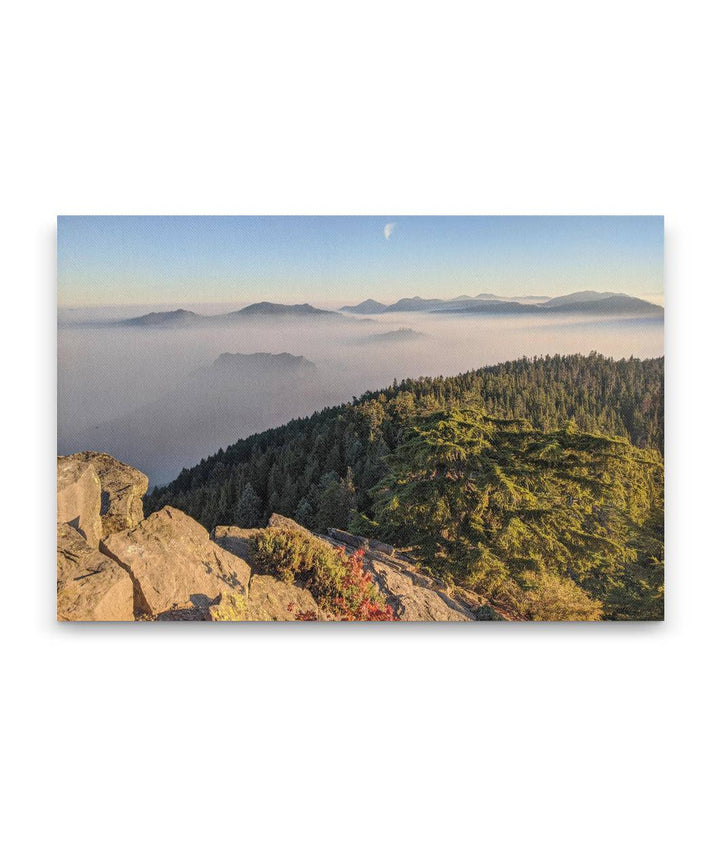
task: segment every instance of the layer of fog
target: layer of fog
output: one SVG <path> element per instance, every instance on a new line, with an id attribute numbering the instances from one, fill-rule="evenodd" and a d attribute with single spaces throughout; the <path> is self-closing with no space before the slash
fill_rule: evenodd
<path id="1" fill-rule="evenodd" d="M 355 324 L 301 319 L 252 321 L 221 327 L 190 329 L 135 328 L 86 325 L 90 322 L 134 314 L 119 309 L 88 314 L 61 312 L 58 333 L 58 447 L 61 455 L 92 447 L 115 455 L 147 472 L 153 484 L 169 481 L 183 468 L 243 437 L 387 385 L 397 378 L 454 374 L 522 356 L 599 352 L 616 358 L 660 356 L 663 352 L 663 319 L 511 316 L 453 316 L 422 313 L 396 313 Z M 222 352 L 251 353 L 258 351 L 301 355 L 315 363 L 319 370 L 311 376 L 286 382 L 276 377 L 243 377 L 230 381 L 221 373 L 206 372 L 199 383 L 195 373 L 212 364 Z M 426 338 L 397 342 L 374 341 L 371 336 L 406 327 L 426 334 Z"/>

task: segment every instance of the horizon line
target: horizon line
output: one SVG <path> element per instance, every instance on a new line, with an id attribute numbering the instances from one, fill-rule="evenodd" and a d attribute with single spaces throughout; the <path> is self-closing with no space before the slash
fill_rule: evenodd
<path id="1" fill-rule="evenodd" d="M 136 307 L 171 306 L 181 309 L 194 306 L 237 306 L 241 308 L 262 303 L 287 306 L 300 305 L 310 305 L 320 309 L 329 306 L 339 307 L 346 305 L 357 305 L 370 300 L 389 306 L 403 299 L 420 299 L 427 300 L 438 299 L 449 302 L 462 297 L 438 298 L 434 295 L 428 297 L 418 294 L 404 295 L 389 302 L 378 300 L 374 297 L 353 298 L 354 302 L 344 299 L 337 299 L 330 301 L 298 298 L 294 300 L 282 301 L 263 299 L 249 301 L 235 300 L 170 300 L 136 301 L 117 303 L 73 303 L 64 304 L 58 301 L 57 310 L 106 309 L 116 309 Z M 665 290 L 661 292 L 634 294 L 617 291 L 609 292 L 637 298 L 664 307 Z M 603 293 L 595 289 L 581 289 L 575 292 L 570 291 L 555 295 L 538 295 L 548 299 L 589 292 Z M 497 294 L 496 297 L 507 300 L 526 299 L 527 295 L 523 294 L 503 295 Z M 465 299 L 482 299 L 469 294 Z"/>

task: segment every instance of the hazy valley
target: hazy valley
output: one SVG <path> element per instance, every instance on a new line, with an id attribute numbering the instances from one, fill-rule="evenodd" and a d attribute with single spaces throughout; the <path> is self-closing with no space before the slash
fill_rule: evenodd
<path id="1" fill-rule="evenodd" d="M 58 334 L 58 448 L 61 455 L 96 447 L 110 453 L 149 474 L 151 486 L 169 481 L 184 468 L 238 439 L 388 385 L 395 379 L 451 375 L 525 355 L 599 352 L 611 357 L 651 357 L 663 354 L 663 308 L 648 304 L 643 314 L 597 312 L 596 303 L 614 299 L 610 295 L 586 295 L 587 310 L 579 313 L 577 295 L 570 301 L 573 311 L 473 311 L 450 302 L 432 303 L 433 310 L 379 312 L 363 317 L 302 305 L 255 304 L 249 311 L 222 311 L 223 307 L 201 307 L 191 313 L 167 307 L 152 307 L 152 313 L 125 308 L 60 311 Z M 286 354 L 273 365 L 269 354 Z"/>

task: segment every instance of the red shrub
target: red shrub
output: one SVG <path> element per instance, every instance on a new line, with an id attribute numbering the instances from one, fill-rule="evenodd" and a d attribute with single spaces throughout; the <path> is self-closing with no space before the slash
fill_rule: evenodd
<path id="1" fill-rule="evenodd" d="M 346 571 L 339 580 L 341 591 L 333 600 L 334 611 L 340 620 L 355 621 L 389 621 L 396 620 L 392 607 L 386 603 L 373 581 L 371 575 L 363 570 L 363 561 L 364 551 L 360 549 L 347 557 L 344 548 L 339 547 L 335 550 Z"/>

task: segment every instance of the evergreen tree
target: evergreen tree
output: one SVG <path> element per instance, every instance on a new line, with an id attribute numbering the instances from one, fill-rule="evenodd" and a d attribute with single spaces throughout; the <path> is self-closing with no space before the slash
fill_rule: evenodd
<path id="1" fill-rule="evenodd" d="M 316 522 L 315 513 L 313 507 L 306 497 L 303 497 L 300 501 L 292 517 L 301 525 L 312 530 L 316 528 Z"/>
<path id="2" fill-rule="evenodd" d="M 247 483 L 236 504 L 234 512 L 234 523 L 243 528 L 255 528 L 261 523 L 262 506 L 260 498 L 250 483 Z"/>

